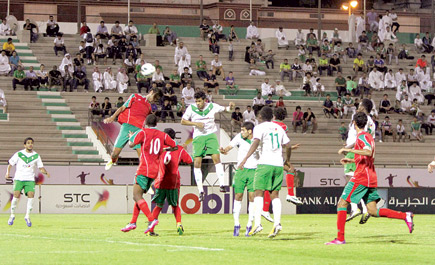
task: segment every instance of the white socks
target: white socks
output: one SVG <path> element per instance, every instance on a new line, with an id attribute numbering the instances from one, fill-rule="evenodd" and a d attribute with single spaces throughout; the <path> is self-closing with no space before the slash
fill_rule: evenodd
<path id="1" fill-rule="evenodd" d="M 252 223 L 254 219 L 255 209 L 255 207 L 254 202 L 249 202 L 248 207 L 248 213 L 249 211 L 248 220 L 247 227 L 253 226 L 252 225 Z"/>
<path id="2" fill-rule="evenodd" d="M 358 210 L 358 207 L 356 203 L 350 203 L 351 207 L 351 211 L 353 212 Z"/>
<path id="3" fill-rule="evenodd" d="M 194 168 L 194 175 L 195 179 L 198 189 L 199 193 L 204 192 L 203 185 L 202 173 L 201 168 Z"/>
<path id="4" fill-rule="evenodd" d="M 276 198 L 272 200 L 272 205 L 274 222 L 274 226 L 280 224 L 281 214 L 282 206 L 281 202 L 279 198 Z"/>
<path id="5" fill-rule="evenodd" d="M 220 163 L 216 164 L 215 163 L 216 173 L 218 178 L 219 184 L 220 186 L 224 186 L 224 169 L 222 164 Z"/>
<path id="6" fill-rule="evenodd" d="M 240 226 L 239 220 L 240 212 L 242 206 L 242 202 L 240 201 L 234 200 L 233 208 L 233 212 L 234 222 L 235 226 Z"/>
<path id="7" fill-rule="evenodd" d="M 13 197 L 11 204 L 11 217 L 15 217 L 15 210 L 17 206 L 18 200 L 18 198 Z"/>
<path id="8" fill-rule="evenodd" d="M 360 202 L 361 202 L 362 210 L 363 208 L 363 213 L 367 213 L 367 208 L 365 203 L 362 199 Z"/>
<path id="9" fill-rule="evenodd" d="M 30 213 L 33 208 L 33 202 L 34 198 L 28 198 L 27 203 L 27 207 L 26 214 L 25 218 L 28 218 Z"/>
<path id="10" fill-rule="evenodd" d="M 261 225 L 261 215 L 263 207 L 263 197 L 255 197 L 254 200 L 255 209 L 254 213 L 255 225 L 257 226 Z"/>

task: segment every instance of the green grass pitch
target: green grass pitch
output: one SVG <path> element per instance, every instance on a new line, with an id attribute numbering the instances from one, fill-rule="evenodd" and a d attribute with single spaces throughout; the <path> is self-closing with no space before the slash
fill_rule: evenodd
<path id="1" fill-rule="evenodd" d="M 0 264 L 7 264 L 207 264 L 367 264 L 435 264 L 435 215 L 415 215 L 415 231 L 410 235 L 404 221 L 381 218 L 371 218 L 366 225 L 359 225 L 357 219 L 346 224 L 346 245 L 336 246 L 325 246 L 324 242 L 334 239 L 336 235 L 336 215 L 299 215 L 283 216 L 282 221 L 283 231 L 274 239 L 266 238 L 273 225 L 263 219 L 263 232 L 257 236 L 244 238 L 244 227 L 248 215 L 241 215 L 242 235 L 237 238 L 233 237 L 233 215 L 182 215 L 185 235 L 180 236 L 176 233 L 175 222 L 172 214 L 160 214 L 160 224 L 155 228 L 160 237 L 147 237 L 142 233 L 146 227 L 144 215 L 139 216 L 138 228 L 128 233 L 123 233 L 119 231 L 130 219 L 130 215 L 31 215 L 33 227 L 29 228 L 25 225 L 23 215 L 17 215 L 13 226 L 7 226 L 8 215 L 0 214 Z"/>

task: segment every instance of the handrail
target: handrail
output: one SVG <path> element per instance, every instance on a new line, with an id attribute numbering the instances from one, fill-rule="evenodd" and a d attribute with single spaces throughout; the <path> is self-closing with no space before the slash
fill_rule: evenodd
<path id="1" fill-rule="evenodd" d="M 114 144 L 112 140 L 105 134 L 104 130 L 101 125 L 102 119 L 100 118 L 96 118 L 92 113 L 90 109 L 88 112 L 88 125 L 92 127 L 97 136 L 98 140 L 100 140 L 105 148 L 107 153 L 111 155 L 113 148 Z"/>

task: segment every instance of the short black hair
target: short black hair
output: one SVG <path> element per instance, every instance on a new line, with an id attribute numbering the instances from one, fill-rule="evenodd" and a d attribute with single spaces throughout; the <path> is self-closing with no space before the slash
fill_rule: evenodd
<path id="1" fill-rule="evenodd" d="M 175 139 L 176 135 L 176 132 L 171 128 L 165 128 L 164 131 L 164 133 L 168 134 L 172 139 Z"/>
<path id="2" fill-rule="evenodd" d="M 123 100 L 123 97 L 118 97 L 118 100 Z"/>
<path id="3" fill-rule="evenodd" d="M 370 113 L 373 108 L 373 102 L 370 100 L 366 98 L 364 99 L 363 99 L 361 103 L 364 108 L 366 109 L 367 113 Z"/>
<path id="4" fill-rule="evenodd" d="M 96 96 L 92 96 L 92 100 L 93 99 L 95 98 L 96 100 Z"/>
<path id="5" fill-rule="evenodd" d="M 204 100 L 206 99 L 206 95 L 203 91 L 199 91 L 195 93 L 194 96 L 195 99 L 200 99 L 200 98 Z"/>
<path id="6" fill-rule="evenodd" d="M 105 97 L 105 101 L 106 99 L 109 100 L 110 100 L 109 97 Z"/>
<path id="7" fill-rule="evenodd" d="M 28 143 L 26 142 L 30 140 L 33 142 L 34 142 L 34 139 L 30 137 L 28 137 L 24 140 L 24 144 Z"/>
<path id="8" fill-rule="evenodd" d="M 271 121 L 273 118 L 273 112 L 272 108 L 266 106 L 261 109 L 260 114 L 261 116 L 264 121 Z"/>
<path id="9" fill-rule="evenodd" d="M 287 114 L 284 108 L 276 108 L 274 114 L 274 115 L 277 120 L 282 121 L 285 119 Z"/>
<path id="10" fill-rule="evenodd" d="M 357 127 L 361 129 L 362 129 L 366 126 L 368 119 L 366 114 L 361 112 L 357 112 L 354 116 L 353 120 L 355 121 Z"/>
<path id="11" fill-rule="evenodd" d="M 157 116 L 153 114 L 149 114 L 146 119 L 146 125 L 150 127 L 156 127 L 157 125 L 157 120 L 158 120 Z"/>
<path id="12" fill-rule="evenodd" d="M 254 127 L 254 124 L 251 122 L 244 122 L 241 127 L 243 127 L 247 130 L 249 131 L 249 130 L 253 131 Z"/>
<path id="13" fill-rule="evenodd" d="M 299 110 L 297 109 L 301 110 L 301 106 L 296 106 L 296 110 Z"/>
<path id="14" fill-rule="evenodd" d="M 162 96 L 163 98 L 163 93 L 161 89 L 156 87 L 157 88 L 151 88 L 150 91 L 151 91 L 160 99 Z"/>
<path id="15" fill-rule="evenodd" d="M 240 110 L 240 108 L 238 107 L 236 107 L 235 110 Z"/>

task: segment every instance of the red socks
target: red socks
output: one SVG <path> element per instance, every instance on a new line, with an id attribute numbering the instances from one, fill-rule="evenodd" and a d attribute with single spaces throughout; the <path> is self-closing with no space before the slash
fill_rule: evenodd
<path id="1" fill-rule="evenodd" d="M 131 220 L 130 223 L 136 223 L 139 215 L 140 214 L 140 210 L 138 205 L 139 204 L 135 203 L 133 211 L 133 215 Z"/>
<path id="2" fill-rule="evenodd" d="M 344 241 L 345 227 L 347 213 L 347 209 L 345 208 L 339 208 L 337 214 L 337 228 L 338 230 L 337 239 L 341 241 Z"/>
<path id="3" fill-rule="evenodd" d="M 382 208 L 378 210 L 378 216 L 381 217 L 385 217 L 394 219 L 398 219 L 405 220 L 406 218 L 406 213 L 404 212 L 395 211 L 390 209 Z"/>
<path id="4" fill-rule="evenodd" d="M 116 158 L 112 157 L 111 159 L 113 163 L 116 163 L 118 159 L 119 158 Z"/>
<path id="5" fill-rule="evenodd" d="M 268 212 L 269 212 L 269 211 L 271 200 L 269 191 L 265 191 L 264 194 L 264 200 L 263 207 L 263 211 Z"/>
<path id="6" fill-rule="evenodd" d="M 144 199 L 141 199 L 141 200 L 137 202 L 137 204 L 141 210 L 147 217 L 149 221 L 153 221 L 153 215 L 152 215 L 146 202 Z"/>
<path id="7" fill-rule="evenodd" d="M 177 223 L 180 223 L 181 221 L 181 210 L 179 206 L 172 206 L 173 212 Z"/>
<path id="8" fill-rule="evenodd" d="M 153 211 L 152 213 L 153 217 L 153 219 L 158 219 L 158 217 L 162 209 L 161 207 L 157 206 L 156 206 Z"/>
<path id="9" fill-rule="evenodd" d="M 293 173 L 287 173 L 286 178 L 287 187 L 288 191 L 288 195 L 291 196 L 295 196 L 294 193 L 294 178 L 295 174 Z"/>

